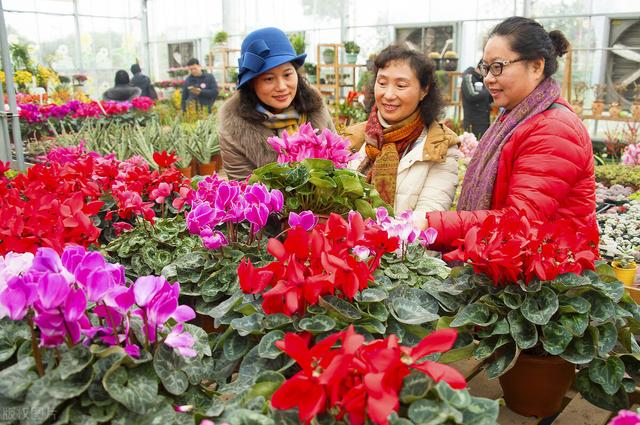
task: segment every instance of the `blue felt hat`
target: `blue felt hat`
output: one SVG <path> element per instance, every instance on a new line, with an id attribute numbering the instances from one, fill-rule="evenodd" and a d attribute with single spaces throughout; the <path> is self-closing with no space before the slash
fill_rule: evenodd
<path id="1" fill-rule="evenodd" d="M 270 27 L 256 30 L 250 33 L 244 40 L 241 47 L 241 55 L 238 61 L 238 81 L 237 88 L 241 87 L 249 81 L 259 75 L 282 64 L 292 61 L 295 67 L 301 66 L 304 62 L 306 57 L 306 53 L 299 55 L 296 54 L 286 34 L 280 29 Z"/>

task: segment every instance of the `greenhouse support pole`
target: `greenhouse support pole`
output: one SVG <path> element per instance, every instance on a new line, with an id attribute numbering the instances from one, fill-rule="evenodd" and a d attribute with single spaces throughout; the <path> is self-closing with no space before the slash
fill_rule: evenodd
<path id="1" fill-rule="evenodd" d="M 148 18 L 148 0 L 142 0 L 142 15 L 141 19 L 142 27 L 142 38 L 143 44 L 144 66 L 147 70 L 147 74 L 151 72 L 150 45 L 149 29 Z"/>
<path id="2" fill-rule="evenodd" d="M 24 171 L 25 169 L 23 145 L 22 143 L 19 119 L 17 108 L 16 95 L 14 80 L 13 66 L 10 58 L 3 4 L 0 0 L 0 49 L 2 53 L 2 57 L 6 79 L 6 85 L 10 111 L 12 118 L 12 124 L 13 138 L 16 149 L 16 156 L 17 166 L 19 170 Z"/>
<path id="3" fill-rule="evenodd" d="M 0 142 L 0 162 L 10 162 L 12 158 L 11 153 L 10 144 L 10 140 L 8 128 L 8 122 L 7 115 L 4 110 L 4 97 L 2 84 L 0 84 L 0 98 L 2 100 L 1 104 L 3 109 L 0 113 L 0 119 L 1 133 L 0 135 L 2 138 Z"/>

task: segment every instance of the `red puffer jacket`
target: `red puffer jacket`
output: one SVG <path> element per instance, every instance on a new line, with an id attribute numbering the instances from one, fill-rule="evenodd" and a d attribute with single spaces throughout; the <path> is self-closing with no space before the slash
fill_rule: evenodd
<path id="1" fill-rule="evenodd" d="M 530 219 L 544 220 L 569 219 L 590 235 L 597 235 L 598 230 L 595 215 L 595 186 L 594 163 L 591 140 L 582 122 L 572 111 L 560 107 L 549 109 L 531 118 L 517 128 L 502 150 L 490 210 L 432 212 L 427 214 L 428 224 L 439 232 L 433 249 L 447 251 L 453 249 L 452 245 L 455 240 L 463 237 L 470 228 L 480 223 L 490 214 L 499 215 L 510 209 L 524 210 Z M 560 98 L 555 102 L 570 108 L 564 99 Z"/>

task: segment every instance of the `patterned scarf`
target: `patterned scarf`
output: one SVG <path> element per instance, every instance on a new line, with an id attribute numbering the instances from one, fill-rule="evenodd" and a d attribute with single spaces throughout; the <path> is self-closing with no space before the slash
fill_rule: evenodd
<path id="1" fill-rule="evenodd" d="M 471 211 L 487 209 L 491 208 L 493 192 L 498 170 L 499 160 L 502 148 L 520 124 L 532 117 L 548 109 L 558 98 L 560 94 L 560 86 L 550 78 L 547 78 L 532 91 L 527 97 L 508 113 L 502 112 L 480 140 L 478 148 L 469 165 L 462 184 L 462 191 L 457 206 L 458 211 Z"/>
<path id="2" fill-rule="evenodd" d="M 282 132 L 286 130 L 288 134 L 292 134 L 298 130 L 299 126 L 307 121 L 306 115 L 305 113 L 301 114 L 292 106 L 280 113 L 274 114 L 266 109 L 262 104 L 257 104 L 256 110 L 267 117 L 267 119 L 261 123 L 266 127 L 277 131 L 278 135 L 282 134 Z"/>
<path id="3" fill-rule="evenodd" d="M 378 115 L 378 109 L 374 104 L 365 128 L 365 146 L 366 156 L 357 170 L 367 176 L 368 181 L 374 185 L 383 200 L 389 204 L 394 206 L 395 199 L 397 175 L 400 157 L 412 143 L 416 141 L 425 128 L 418 110 L 404 120 L 387 128 L 383 128 Z"/>

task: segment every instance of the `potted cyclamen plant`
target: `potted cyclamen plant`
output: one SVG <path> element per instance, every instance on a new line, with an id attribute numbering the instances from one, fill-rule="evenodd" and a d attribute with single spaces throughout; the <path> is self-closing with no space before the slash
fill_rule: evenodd
<path id="1" fill-rule="evenodd" d="M 195 317 L 191 307 L 179 305 L 180 287 L 178 283 L 171 285 L 162 277 L 142 276 L 127 287 L 122 266 L 107 263 L 99 252 L 89 252 L 78 246 L 68 246 L 60 256 L 51 248 L 39 248 L 35 254 L 8 255 L 5 259 L 0 258 L 0 272 L 7 280 L 7 285 L 0 294 L 0 305 L 8 318 L 0 320 L 3 369 L 1 373 L 0 394 L 5 402 L 22 406 L 31 414 L 20 423 L 37 425 L 52 420 L 67 421 L 72 417 L 81 422 L 142 423 L 147 420 L 174 423 L 177 414 L 174 408 L 181 396 L 199 391 L 200 376 L 204 376 L 210 352 L 205 333 L 201 329 L 185 323 Z"/>
<path id="2" fill-rule="evenodd" d="M 297 133 L 288 135 L 285 131 L 281 137 L 270 137 L 267 142 L 279 153 L 277 162 L 266 165 L 255 170 L 249 181 L 262 183 L 271 189 L 277 189 L 283 193 L 285 199 L 284 214 L 309 210 L 326 219 L 329 213 L 334 212 L 345 216 L 351 211 L 358 211 L 365 217 L 374 218 L 376 208 L 383 207 L 391 209 L 380 197 L 374 187 L 367 183 L 365 177 L 355 171 L 348 169 L 347 164 L 358 156 L 350 151 L 350 141 L 326 129 L 319 132 L 308 123 L 302 125 Z"/>
<path id="3" fill-rule="evenodd" d="M 473 353 L 476 359 L 487 359 L 487 375 L 491 378 L 499 377 L 507 407 L 522 415 L 545 417 L 559 412 L 564 394 L 572 385 L 576 367 L 575 388 L 591 403 L 609 410 L 624 408 L 629 404 L 628 392 L 634 391 L 637 365 L 634 355 L 639 349 L 633 335 L 638 309 L 605 263 L 594 272 L 596 248 L 591 235 L 582 234 L 568 222 L 546 223 L 529 222 L 524 215 L 510 212 L 498 219 L 492 216 L 469 231 L 457 250 L 445 255 L 445 259 L 469 262 L 473 268 L 452 271 L 453 281 L 468 285 L 465 298 L 469 302 L 453 316 L 450 326 L 470 332 L 479 342 Z M 625 372 L 634 378 L 625 378 Z"/>
<path id="4" fill-rule="evenodd" d="M 238 422 L 237 415 L 248 414 L 248 406 L 279 423 L 307 423 L 315 418 L 320 422 L 346 416 L 356 423 L 370 422 L 378 425 L 406 416 L 416 423 L 428 423 L 446 410 L 453 423 L 496 423 L 497 402 L 468 397 L 462 376 L 452 368 L 422 358 L 451 349 L 457 338 L 454 330 L 444 329 L 431 334 L 419 325 L 439 318 L 420 309 L 406 308 L 412 304 L 400 296 L 408 291 L 396 282 L 376 283 L 374 277 L 383 257 L 399 250 L 403 253 L 404 239 L 391 233 L 393 228 L 412 242 L 422 238 L 408 221 L 393 220 L 380 211 L 379 223 L 364 219 L 357 211 L 350 214 L 347 220 L 333 213 L 326 225 L 319 224 L 310 211 L 289 215 L 289 228 L 282 241 L 272 237 L 266 245 L 272 260 L 260 265 L 244 258 L 237 270 L 240 290 L 208 311 L 218 324 L 228 327 L 224 333 L 213 336 L 214 358 L 225 367 L 224 378 L 237 369 L 235 380 L 223 379 L 214 400 L 213 421 Z M 382 370 L 370 362 L 374 350 L 390 360 Z M 383 397 L 372 387 L 357 382 L 382 382 Z M 418 288 L 414 288 L 419 299 L 428 294 Z M 297 362 L 300 368 L 294 367 L 288 356 Z M 313 365 L 308 362 L 309 355 L 315 357 Z M 260 422 L 257 415 L 252 421 Z"/>

